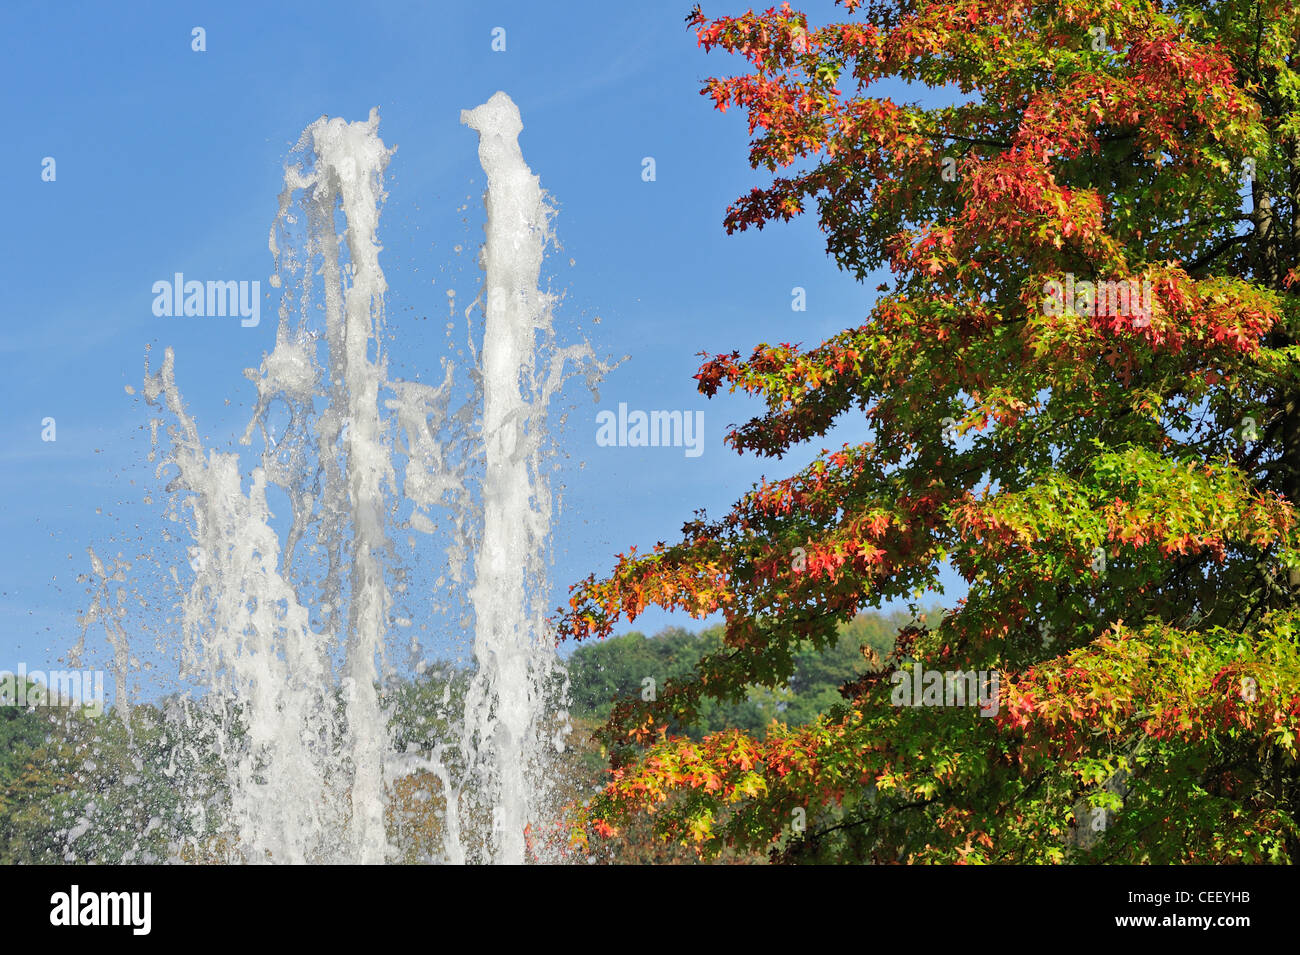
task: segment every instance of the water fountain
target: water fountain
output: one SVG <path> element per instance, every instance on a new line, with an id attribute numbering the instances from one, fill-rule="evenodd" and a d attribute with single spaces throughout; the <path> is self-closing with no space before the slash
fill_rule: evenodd
<path id="1" fill-rule="evenodd" d="M 393 784 L 417 770 L 439 781 L 443 817 L 441 861 L 518 863 L 543 856 L 535 835 L 547 821 L 550 756 L 563 745 L 562 674 L 546 624 L 548 543 L 554 503 L 550 486 L 548 408 L 569 377 L 581 372 L 592 390 L 606 369 L 586 344 L 560 346 L 551 325 L 555 296 L 539 287 L 553 210 L 519 150 L 520 113 L 501 92 L 460 118 L 479 136 L 479 158 L 487 178 L 481 344 L 467 370 L 443 357 L 441 383 L 435 385 L 391 376 L 385 348 L 385 277 L 379 263 L 378 224 L 390 151 L 379 138 L 376 111 L 364 123 L 322 118 L 306 128 L 287 170 L 270 241 L 282 297 L 274 348 L 249 376 L 258 399 L 242 443 L 261 437 L 261 461 L 244 476 L 238 454 L 206 449 L 179 391 L 172 349 L 146 378 L 144 396 L 158 411 L 152 460 L 169 479 L 176 516 L 188 528 L 193 576 L 184 590 L 182 673 L 205 691 L 177 718 L 219 725 L 213 748 L 226 773 L 228 830 L 222 857 L 245 862 L 384 862 L 395 855 L 384 824 Z M 446 542 L 446 580 L 463 586 L 473 617 L 473 667 L 455 734 L 424 752 L 394 752 L 381 689 L 395 670 L 391 660 L 395 600 L 412 582 L 392 544 L 395 526 Z M 464 406 L 453 409 L 455 385 L 474 385 Z M 287 500 L 287 526 L 270 502 Z M 464 564 L 472 552 L 472 586 Z"/>

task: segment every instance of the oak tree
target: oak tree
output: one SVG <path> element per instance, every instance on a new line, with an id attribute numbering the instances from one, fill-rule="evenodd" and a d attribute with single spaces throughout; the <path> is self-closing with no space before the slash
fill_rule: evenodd
<path id="1" fill-rule="evenodd" d="M 770 344 L 707 356 L 697 376 L 700 392 L 739 391 L 762 401 L 762 411 L 727 436 L 734 451 L 775 459 L 849 416 L 865 416 L 872 440 L 823 451 L 809 467 L 753 486 L 724 518 L 688 521 L 678 542 L 621 554 L 611 572 L 576 585 L 561 626 L 572 639 L 604 635 L 652 605 L 725 619 L 725 646 L 651 701 L 623 701 L 603 732 L 616 757 L 609 786 L 578 814 L 578 841 L 613 832 L 634 813 L 653 812 L 660 832 L 712 852 L 729 845 L 772 849 L 775 858 L 889 862 L 1158 862 L 1296 861 L 1299 857 L 1300 575 L 1295 505 L 1300 499 L 1300 316 L 1294 284 L 1300 253 L 1300 11 L 1285 0 L 1159 3 L 1148 0 L 949 0 L 845 3 L 845 22 L 815 27 L 790 7 L 710 19 L 696 9 L 688 19 L 702 47 L 744 58 L 744 72 L 706 82 L 715 107 L 748 111 L 751 165 L 772 177 L 726 210 L 729 233 L 815 212 L 835 262 L 860 280 L 885 267 L 890 273 L 864 322 L 816 345 Z M 844 706 L 808 726 L 776 727 L 760 739 L 733 730 L 696 742 L 663 732 L 706 699 L 787 680 L 796 646 L 826 646 L 860 609 L 936 591 L 945 565 L 959 572 L 967 591 L 945 617 L 900 631 L 891 657 L 844 689 Z M 926 671 L 998 674 L 996 716 L 969 706 L 899 705 L 893 673 L 919 664 Z M 899 81 L 930 89 L 928 101 L 898 99 Z"/>

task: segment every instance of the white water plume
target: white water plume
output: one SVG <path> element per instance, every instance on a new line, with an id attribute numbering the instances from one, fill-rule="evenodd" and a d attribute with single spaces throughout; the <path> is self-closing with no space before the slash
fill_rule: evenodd
<path id="1" fill-rule="evenodd" d="M 479 135 L 479 158 L 487 177 L 481 345 L 470 344 L 476 365 L 462 370 L 442 356 L 438 385 L 396 379 L 389 374 L 379 227 L 384 172 L 393 153 L 378 136 L 378 114 L 354 123 L 322 117 L 305 130 L 286 173 L 270 242 L 282 295 L 274 348 L 248 376 L 258 397 L 242 443 L 261 437 L 260 463 L 244 476 L 238 455 L 205 448 L 177 385 L 173 351 L 146 377 L 144 397 L 162 411 L 171 445 L 158 462 L 188 526 L 193 577 L 183 597 L 182 676 L 199 681 L 207 720 L 220 723 L 214 755 L 224 767 L 228 819 L 217 855 L 231 861 L 380 863 L 400 855 L 386 828 L 394 787 L 415 773 L 436 781 L 441 809 L 441 860 L 514 863 L 547 858 L 543 845 L 552 819 L 553 755 L 564 746 L 563 674 L 546 621 L 554 469 L 548 408 L 570 375 L 584 373 L 591 391 L 609 366 L 596 361 L 588 344 L 559 346 L 551 323 L 557 297 L 539 286 L 554 212 L 519 150 L 520 113 L 508 96 L 500 92 L 460 118 Z M 394 750 L 384 689 L 396 672 L 390 648 L 412 587 L 445 611 L 463 601 L 473 610 L 473 669 L 463 693 L 463 710 L 435 743 Z M 443 548 L 437 581 L 413 579 L 391 541 L 397 528 Z M 278 522 L 272 502 L 283 499 L 289 510 Z M 441 706 L 453 706 L 450 677 Z"/>
<path id="2" fill-rule="evenodd" d="M 476 617 L 475 652 L 478 669 L 467 700 L 463 745 L 488 754 L 484 769 L 485 789 L 492 806 L 496 861 L 515 864 L 525 860 L 525 836 L 543 822 L 546 796 L 546 757 L 552 742 L 541 719 L 547 714 L 544 695 L 556 664 L 553 638 L 545 626 L 545 568 L 553 507 L 545 465 L 546 415 L 551 396 L 563 383 L 567 361 L 596 363 L 588 345 L 549 350 L 549 364 L 539 371 L 537 357 L 551 342 L 553 297 L 537 287 L 553 214 L 538 180 L 525 163 L 517 140 L 523 127 L 518 109 L 506 94 L 497 92 L 486 104 L 461 113 L 461 121 L 479 134 L 479 160 L 487 176 L 485 242 L 480 261 L 485 272 L 486 318 L 481 360 L 483 388 L 482 434 L 486 460 L 483 487 L 483 530 L 475 564 L 476 578 L 471 594 Z"/>

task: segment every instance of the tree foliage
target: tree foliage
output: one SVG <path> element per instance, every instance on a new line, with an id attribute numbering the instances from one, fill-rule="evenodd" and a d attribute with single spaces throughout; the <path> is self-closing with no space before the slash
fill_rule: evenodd
<path id="1" fill-rule="evenodd" d="M 891 273 L 864 322 L 810 348 L 790 342 L 704 356 L 697 387 L 708 397 L 725 388 L 761 400 L 762 410 L 727 436 L 734 451 L 777 459 L 849 416 L 865 416 L 872 440 L 823 451 L 808 468 L 754 486 L 725 517 L 686 522 L 679 542 L 621 554 L 611 573 L 576 586 L 562 626 L 572 639 L 603 636 L 650 605 L 725 618 L 720 646 L 655 701 L 622 700 L 601 733 L 615 755 L 613 780 L 575 820 L 579 843 L 610 835 L 639 814 L 654 813 L 659 831 L 713 853 L 730 846 L 767 848 L 784 860 L 908 862 L 1175 862 L 1294 861 L 1299 857 L 1300 570 L 1295 507 L 1300 498 L 1300 311 L 1293 288 L 1300 252 L 1300 79 L 1292 65 L 1300 40 L 1300 13 L 1288 2 L 1157 3 L 1140 0 L 845 2 L 846 22 L 814 27 L 790 7 L 689 21 L 701 46 L 744 58 L 746 73 L 706 81 L 714 106 L 748 113 L 751 165 L 772 177 L 726 210 L 728 232 L 757 228 L 814 210 L 834 261 L 861 281 L 882 267 Z M 845 687 L 850 705 L 809 725 L 691 739 L 669 731 L 746 686 L 781 687 L 795 671 L 796 646 L 831 647 L 839 624 L 868 607 L 940 590 L 940 571 L 950 565 L 964 578 L 966 594 L 942 620 L 902 629 L 885 669 Z M 926 670 L 995 672 L 1001 676 L 998 715 L 987 719 L 969 706 L 898 706 L 887 671 L 920 663 Z M 890 98 L 904 83 L 930 89 L 938 105 Z"/>
<path id="2" fill-rule="evenodd" d="M 810 722 L 842 700 L 837 688 L 872 669 L 861 648 L 868 645 L 878 660 L 892 647 L 894 633 L 906 616 L 900 613 L 889 616 L 864 615 L 841 628 L 839 640 L 821 651 L 808 646 L 795 649 L 793 670 L 787 683 L 774 688 L 758 686 L 738 687 L 734 699 L 703 698 L 693 722 L 673 724 L 673 730 L 696 739 L 715 731 L 734 728 L 760 736 L 774 720 L 794 725 Z M 676 684 L 690 679 L 700 658 L 724 650 L 724 628 L 712 626 L 696 634 L 680 627 L 668 629 L 650 639 L 637 631 L 578 647 L 567 663 L 570 682 L 571 711 L 578 717 L 607 721 L 621 697 L 657 695 L 661 688 L 671 693 Z"/>

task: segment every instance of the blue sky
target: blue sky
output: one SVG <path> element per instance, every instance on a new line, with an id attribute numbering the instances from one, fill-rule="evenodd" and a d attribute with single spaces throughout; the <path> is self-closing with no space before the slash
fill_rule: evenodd
<path id="1" fill-rule="evenodd" d="M 744 113 L 718 114 L 698 91 L 707 75 L 740 71 L 742 61 L 700 51 L 683 22 L 690 3 L 206 3 L 40 4 L 10 1 L 0 13 L 0 75 L 6 127 L 0 162 L 8 203 L 3 239 L 8 314 L 0 330 L 3 397 L 0 532 L 0 667 L 50 665 L 76 638 L 87 546 L 128 557 L 159 533 L 161 508 L 138 503 L 149 481 L 147 407 L 124 389 L 142 382 L 146 346 L 176 348 L 179 386 L 213 446 L 223 447 L 244 428 L 255 393 L 243 376 L 275 342 L 274 299 L 263 300 L 261 325 L 243 329 L 238 320 L 154 317 L 152 284 L 177 272 L 205 279 L 268 280 L 273 268 L 267 245 L 285 158 L 303 128 L 322 114 L 360 120 L 378 106 L 381 138 L 397 148 L 385 178 L 389 196 L 380 225 L 394 355 L 408 368 L 434 369 L 445 347 L 446 288 L 472 299 L 483 216 L 475 134 L 458 123 L 459 113 L 504 89 L 521 108 L 523 155 L 559 207 L 560 260 L 552 264 L 566 296 L 557 323 L 583 320 L 597 353 L 631 357 L 605 381 L 599 406 L 579 395 L 564 446 L 574 459 L 556 539 L 557 598 L 570 581 L 608 568 L 623 548 L 674 539 L 697 507 L 719 516 L 760 474 L 786 475 L 810 455 L 769 463 L 739 458 L 721 445 L 728 424 L 745 420 L 758 406 L 735 396 L 706 401 L 694 390 L 699 351 L 743 351 L 762 341 L 819 341 L 867 315 L 875 282 L 859 285 L 832 265 L 813 219 L 728 238 L 720 224 L 727 204 L 765 178 L 748 168 Z M 639 409 L 704 409 L 705 453 L 688 458 L 680 448 L 600 448 L 595 444 L 595 415 L 622 402 Z M 842 18 L 842 10 L 822 3 L 805 5 L 814 23 Z M 651 633 L 675 620 L 653 611 L 634 627 Z M 790 310 L 794 286 L 807 289 L 807 311 Z M 57 180 L 41 181 L 43 158 L 56 159 Z M 490 49 L 495 26 L 506 29 L 506 52 Z M 655 157 L 656 181 L 642 181 L 642 158 Z M 195 26 L 206 30 L 206 52 L 190 49 Z M 40 440 L 46 417 L 56 420 L 57 441 Z"/>

